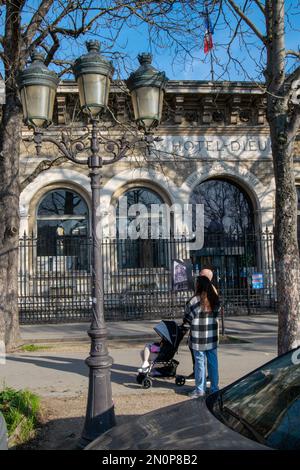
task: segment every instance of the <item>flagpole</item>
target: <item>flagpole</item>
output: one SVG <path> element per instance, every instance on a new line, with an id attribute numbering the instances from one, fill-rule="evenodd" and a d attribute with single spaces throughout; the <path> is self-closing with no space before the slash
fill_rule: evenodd
<path id="1" fill-rule="evenodd" d="M 213 56 L 212 52 L 213 46 L 213 41 L 212 37 L 213 31 L 209 17 L 208 6 L 206 1 L 205 3 L 205 14 L 204 12 L 206 27 L 206 31 L 204 39 L 204 51 L 205 53 L 209 52 L 210 54 L 210 65 L 211 71 L 210 69 L 211 75 L 211 80 L 214 81 L 214 73 Z"/>
<path id="2" fill-rule="evenodd" d="M 212 49 L 210 50 L 210 54 L 211 70 L 211 78 L 214 83 L 214 73 L 213 58 Z"/>

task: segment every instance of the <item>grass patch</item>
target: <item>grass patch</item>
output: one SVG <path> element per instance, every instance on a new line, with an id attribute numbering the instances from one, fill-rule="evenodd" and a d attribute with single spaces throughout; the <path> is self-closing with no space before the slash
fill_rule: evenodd
<path id="1" fill-rule="evenodd" d="M 24 352 L 34 352 L 44 350 L 51 349 L 51 346 L 47 346 L 32 344 L 26 344 L 22 346 L 18 349 Z"/>
<path id="2" fill-rule="evenodd" d="M 12 447 L 12 446 L 22 444 L 35 436 L 36 428 L 39 422 L 40 412 L 40 401 L 39 397 L 28 390 L 16 390 L 12 388 L 6 387 L 0 392 L 0 409 L 5 419 L 7 425 L 9 446 Z"/>

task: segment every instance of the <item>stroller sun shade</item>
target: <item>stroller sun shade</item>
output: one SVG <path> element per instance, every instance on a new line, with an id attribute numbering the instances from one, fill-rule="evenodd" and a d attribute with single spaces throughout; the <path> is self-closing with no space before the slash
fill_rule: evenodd
<path id="1" fill-rule="evenodd" d="M 176 322 L 174 321 L 161 321 L 159 324 L 154 327 L 154 331 L 162 338 L 169 342 L 175 350 L 178 346 L 181 340 L 183 335 L 182 335 L 178 326 Z"/>

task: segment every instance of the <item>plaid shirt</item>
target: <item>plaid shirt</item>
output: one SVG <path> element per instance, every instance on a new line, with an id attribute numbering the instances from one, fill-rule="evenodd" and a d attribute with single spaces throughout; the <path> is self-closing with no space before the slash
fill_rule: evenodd
<path id="1" fill-rule="evenodd" d="M 200 300 L 196 295 L 187 302 L 185 310 L 185 314 L 183 319 L 183 323 L 187 323 L 191 326 L 190 335 L 190 346 L 193 350 L 204 351 L 213 349 L 217 347 L 219 338 L 219 330 L 218 317 L 217 319 L 219 308 L 217 307 L 212 313 L 203 312 L 200 304 Z"/>

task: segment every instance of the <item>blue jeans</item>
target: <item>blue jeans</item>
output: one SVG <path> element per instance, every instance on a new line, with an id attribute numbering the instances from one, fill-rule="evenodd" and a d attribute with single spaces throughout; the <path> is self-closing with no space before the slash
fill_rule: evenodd
<path id="1" fill-rule="evenodd" d="M 202 393 L 206 391 L 206 370 L 205 359 L 206 357 L 208 374 L 211 384 L 211 393 L 215 392 L 219 389 L 218 384 L 219 380 L 218 367 L 218 363 L 217 348 L 205 351 L 201 351 L 193 350 L 195 361 L 195 382 L 196 390 Z"/>

